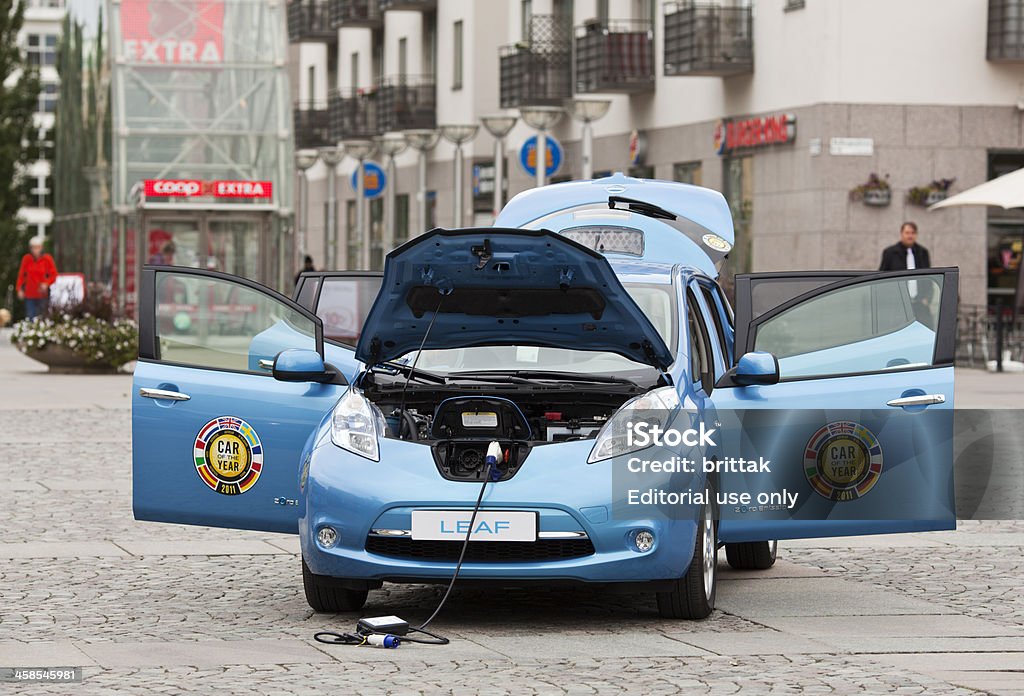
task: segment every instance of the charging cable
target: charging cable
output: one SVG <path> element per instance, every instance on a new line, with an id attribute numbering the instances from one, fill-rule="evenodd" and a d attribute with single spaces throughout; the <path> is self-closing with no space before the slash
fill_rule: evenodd
<path id="1" fill-rule="evenodd" d="M 460 573 L 486 488 L 488 483 L 499 478 L 498 464 L 503 458 L 501 447 L 497 441 L 493 441 L 489 444 L 486 454 L 483 478 L 470 520 L 468 530 L 464 539 L 456 566 L 444 594 L 432 614 L 420 626 L 406 628 L 408 633 L 418 633 L 426 635 L 429 639 L 416 638 L 408 635 L 398 636 L 390 634 L 364 633 L 358 627 L 356 633 L 340 633 L 329 631 L 318 632 L 314 636 L 315 640 L 322 643 L 362 646 L 367 645 L 386 648 L 397 648 L 402 642 L 417 643 L 431 645 L 446 645 L 450 643 L 449 639 L 425 629 L 438 615 L 446 603 Z"/>

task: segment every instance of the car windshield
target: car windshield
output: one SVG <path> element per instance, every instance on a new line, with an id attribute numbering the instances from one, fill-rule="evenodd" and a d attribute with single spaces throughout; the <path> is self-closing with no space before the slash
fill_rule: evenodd
<path id="1" fill-rule="evenodd" d="M 598 375 L 615 375 L 625 372 L 648 371 L 654 369 L 649 365 L 633 361 L 616 353 L 518 345 L 496 345 L 449 349 L 423 350 L 416 364 L 417 368 L 440 374 L 473 371 L 493 371 L 564 372 Z M 676 319 L 675 295 L 671 284 L 623 284 L 627 291 L 653 325 L 668 346 L 675 349 Z M 415 351 L 402 357 L 399 362 L 411 365 L 417 356 Z"/>

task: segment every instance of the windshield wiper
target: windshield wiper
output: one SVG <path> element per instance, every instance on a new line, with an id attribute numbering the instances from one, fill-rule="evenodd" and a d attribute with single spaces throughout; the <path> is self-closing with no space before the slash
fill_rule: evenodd
<path id="1" fill-rule="evenodd" d="M 623 203 L 628 210 L 651 218 L 669 220 L 677 220 L 676 215 L 656 205 L 635 199 L 618 196 L 610 196 L 608 200 L 609 209 L 616 210 L 616 203 Z"/>
<path id="2" fill-rule="evenodd" d="M 503 371 L 497 370 L 480 370 L 449 373 L 450 377 L 497 377 L 513 378 L 526 382 L 540 380 L 599 383 L 606 384 L 623 384 L 637 386 L 635 382 L 624 378 L 601 375 L 591 375 L 579 373 L 554 371 L 526 370 Z"/>

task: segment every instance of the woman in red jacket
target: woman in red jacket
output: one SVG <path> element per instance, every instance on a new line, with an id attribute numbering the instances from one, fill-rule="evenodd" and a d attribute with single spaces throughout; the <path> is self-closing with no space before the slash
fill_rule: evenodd
<path id="1" fill-rule="evenodd" d="M 45 313 L 49 295 L 49 289 L 58 275 L 55 263 L 51 255 L 43 253 L 43 239 L 37 236 L 30 239 L 29 246 L 31 252 L 23 256 L 17 278 L 16 286 L 19 299 L 24 299 L 26 304 L 26 314 L 28 319 L 33 319 Z"/>

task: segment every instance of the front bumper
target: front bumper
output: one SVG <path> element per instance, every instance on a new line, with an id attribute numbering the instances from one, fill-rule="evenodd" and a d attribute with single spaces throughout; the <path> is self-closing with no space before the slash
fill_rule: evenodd
<path id="1" fill-rule="evenodd" d="M 460 578 L 509 581 L 560 580 L 602 583 L 642 582 L 680 578 L 690 564 L 695 541 L 697 509 L 683 519 L 652 517 L 613 519 L 612 462 L 586 463 L 593 441 L 576 441 L 534 447 L 520 471 L 512 479 L 487 486 L 480 509 L 526 510 L 538 513 L 538 534 L 550 555 L 528 546 L 515 553 L 510 548 L 480 549 L 480 545 L 495 547 L 516 542 L 470 542 L 475 551 L 462 565 Z M 335 447 L 323 432 L 309 456 L 299 527 L 303 558 L 314 574 L 361 581 L 399 580 L 440 580 L 450 578 L 455 566 L 454 558 L 441 560 L 417 541 L 378 543 L 380 530 L 409 531 L 413 509 L 473 510 L 480 483 L 447 481 L 438 473 L 427 445 L 381 438 L 381 462 L 373 462 Z M 642 554 L 633 548 L 632 538 L 638 528 L 653 531 L 657 542 L 651 550 Z M 332 548 L 321 548 L 316 539 L 317 530 L 328 524 L 338 532 L 338 540 Z M 580 539 L 588 539 L 593 551 L 580 555 Z M 401 552 L 418 546 L 417 554 Z"/>

